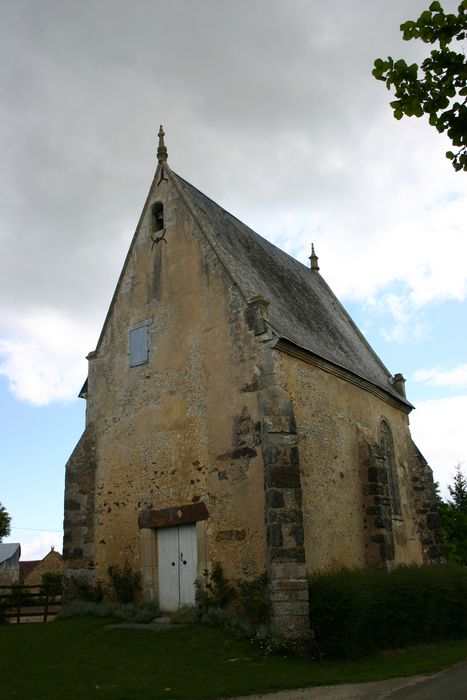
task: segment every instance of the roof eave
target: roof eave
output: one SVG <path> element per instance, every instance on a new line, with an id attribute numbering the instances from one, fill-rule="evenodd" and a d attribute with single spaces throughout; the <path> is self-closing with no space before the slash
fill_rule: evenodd
<path id="1" fill-rule="evenodd" d="M 315 353 L 284 336 L 279 334 L 279 339 L 275 348 L 287 354 L 319 367 L 325 371 L 335 375 L 367 391 L 408 414 L 415 408 L 407 399 L 400 395 L 393 393 L 344 367 L 333 362 Z"/>

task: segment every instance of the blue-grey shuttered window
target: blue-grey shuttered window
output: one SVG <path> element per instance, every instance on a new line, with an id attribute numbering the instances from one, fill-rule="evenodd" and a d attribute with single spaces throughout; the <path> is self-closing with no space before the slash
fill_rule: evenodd
<path id="1" fill-rule="evenodd" d="M 133 367 L 148 362 L 148 326 L 146 325 L 130 330 L 129 337 L 130 367 Z"/>

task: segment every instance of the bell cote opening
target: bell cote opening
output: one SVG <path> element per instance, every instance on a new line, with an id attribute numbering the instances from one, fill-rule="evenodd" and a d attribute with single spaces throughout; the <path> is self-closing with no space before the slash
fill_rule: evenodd
<path id="1" fill-rule="evenodd" d="M 153 234 L 164 230 L 164 210 L 162 202 L 157 201 L 153 204 L 151 212 L 152 212 L 151 219 L 151 228 Z"/>

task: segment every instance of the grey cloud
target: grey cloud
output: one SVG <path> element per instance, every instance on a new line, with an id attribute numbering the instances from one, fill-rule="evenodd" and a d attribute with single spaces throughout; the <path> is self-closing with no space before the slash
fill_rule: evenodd
<path id="1" fill-rule="evenodd" d="M 1 175 L 0 235 L 4 252 L 0 266 L 0 305 L 20 312 L 49 306 L 67 314 L 92 315 L 107 304 L 155 167 L 156 131 L 161 120 L 166 126 L 170 162 L 175 169 L 220 202 L 261 219 L 261 212 L 283 212 L 288 207 L 306 208 L 329 215 L 335 227 L 347 225 L 353 206 L 361 207 L 366 182 L 374 177 L 368 158 L 375 168 L 383 155 L 388 172 L 403 170 L 392 157 L 398 150 L 385 143 L 381 154 L 367 144 L 369 132 L 379 137 L 379 124 L 388 110 L 385 88 L 370 77 L 373 58 L 392 52 L 416 53 L 420 50 L 401 43 L 398 23 L 425 8 L 425 0 L 411 2 L 410 13 L 404 1 L 350 3 L 345 0 L 288 2 L 207 0 L 170 2 L 107 0 L 76 2 L 69 0 L 19 1 L 1 6 L 0 83 L 2 98 L 0 136 L 3 164 Z"/>

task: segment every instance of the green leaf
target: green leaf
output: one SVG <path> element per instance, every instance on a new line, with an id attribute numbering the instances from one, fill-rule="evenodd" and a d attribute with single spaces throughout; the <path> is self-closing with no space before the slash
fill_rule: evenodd
<path id="1" fill-rule="evenodd" d="M 406 61 L 402 59 L 400 59 L 395 62 L 394 67 L 395 70 L 400 71 L 405 70 L 407 67 Z"/>
<path id="2" fill-rule="evenodd" d="M 372 74 L 376 79 L 381 80 L 385 80 L 385 72 L 387 68 L 387 63 L 378 57 L 374 62 L 374 69 L 372 70 Z"/>
<path id="3" fill-rule="evenodd" d="M 415 62 L 409 65 L 403 58 L 395 60 L 389 56 L 386 62 L 381 59 L 375 59 L 372 73 L 375 78 L 384 82 L 388 90 L 393 91 L 394 96 L 390 103 L 395 119 L 400 120 L 404 115 L 420 117 L 427 113 L 430 125 L 436 128 L 440 133 L 445 132 L 454 147 L 462 148 L 454 156 L 452 151 L 447 152 L 454 168 L 467 171 L 467 137 L 465 129 L 467 118 L 467 79 L 465 57 L 462 53 L 457 53 L 449 47 L 454 40 L 462 41 L 467 35 L 467 0 L 462 0 L 459 5 L 457 14 L 446 14 L 439 0 L 430 1 L 429 10 L 425 10 L 416 21 L 409 20 L 402 23 L 400 27 L 405 40 L 417 38 L 426 43 L 434 45 L 429 54 L 418 66 Z"/>

